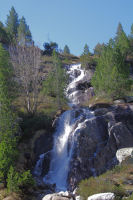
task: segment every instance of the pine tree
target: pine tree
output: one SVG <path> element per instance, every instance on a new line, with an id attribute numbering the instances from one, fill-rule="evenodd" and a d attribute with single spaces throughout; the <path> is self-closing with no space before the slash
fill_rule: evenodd
<path id="1" fill-rule="evenodd" d="M 128 53 L 129 49 L 129 42 L 128 37 L 127 37 L 125 32 L 124 31 L 122 26 L 120 22 L 118 25 L 117 31 L 116 35 L 117 34 L 115 39 L 115 43 L 118 47 L 119 45 L 119 48 L 122 54 L 124 55 Z"/>
<path id="2" fill-rule="evenodd" d="M 18 16 L 18 14 L 16 12 L 14 7 L 12 7 L 10 11 L 8 16 L 7 17 L 6 25 L 6 29 L 9 35 L 10 35 L 10 39 L 12 40 L 16 38 L 17 36 L 17 31 L 19 23 Z"/>
<path id="3" fill-rule="evenodd" d="M 65 93 L 66 83 L 67 79 L 65 69 L 62 68 L 61 60 L 60 60 L 56 51 L 54 49 L 53 54 L 53 63 L 54 67 L 55 81 L 55 86 L 56 96 L 58 107 L 61 108 L 64 103 L 66 99 L 65 98 L 64 91 Z"/>
<path id="4" fill-rule="evenodd" d="M 131 26 L 131 29 L 129 37 L 128 37 L 130 45 L 130 53 L 132 53 L 133 51 L 133 23 Z"/>
<path id="5" fill-rule="evenodd" d="M 4 50 L 1 44 L 0 45 L 0 108 L 1 106 L 0 113 L 0 179 L 1 181 L 5 181 L 7 176 L 8 171 L 10 167 L 10 165 L 12 165 L 16 159 L 17 154 L 16 147 L 17 137 L 14 135 L 17 133 L 17 129 L 18 127 L 16 122 L 15 124 L 15 120 L 16 118 L 11 109 L 11 97 L 9 91 L 9 86 L 10 84 L 12 71 L 11 66 L 9 62 L 9 57 L 8 53 Z"/>
<path id="6" fill-rule="evenodd" d="M 65 54 L 67 55 L 70 54 L 70 50 L 68 46 L 66 44 L 63 51 L 64 53 Z"/>
<path id="7" fill-rule="evenodd" d="M 95 47 L 94 49 L 94 53 L 95 55 L 99 55 L 100 56 L 105 45 L 104 43 L 102 44 L 98 43 Z"/>
<path id="8" fill-rule="evenodd" d="M 125 56 L 118 45 L 116 44 L 113 48 L 112 46 L 112 42 L 111 44 L 109 43 L 110 44 L 106 46 L 102 52 L 102 54 L 99 59 L 98 62 L 95 73 L 92 79 L 92 84 L 94 88 L 97 95 L 101 95 L 106 96 L 113 99 L 118 98 L 122 98 L 127 92 L 130 88 L 129 73 L 129 68 L 128 64 L 125 63 Z"/>
<path id="9" fill-rule="evenodd" d="M 58 56 L 57 52 L 54 49 L 53 52 L 53 67 L 52 71 L 49 74 L 46 80 L 44 81 L 43 86 L 43 90 L 44 94 L 47 94 L 56 98 L 56 101 L 59 109 L 61 108 L 66 101 L 65 94 L 64 94 L 66 86 L 67 80 L 67 76 L 65 70 L 66 69 L 63 69 L 61 61 Z"/>
<path id="10" fill-rule="evenodd" d="M 2 22 L 0 22 L 0 42 L 3 44 L 8 44 L 9 42 L 9 38 L 4 26 Z"/>
<path id="11" fill-rule="evenodd" d="M 24 45 L 26 44 L 27 45 L 32 43 L 32 37 L 29 27 L 26 22 L 25 18 L 23 16 L 20 20 L 20 23 L 18 29 L 18 40 L 19 44 Z"/>
<path id="12" fill-rule="evenodd" d="M 118 36 L 116 37 L 119 37 L 123 31 L 123 28 L 121 23 L 119 22 L 117 29 L 116 35 Z"/>
<path id="13" fill-rule="evenodd" d="M 83 52 L 83 55 L 88 55 L 89 53 L 89 46 L 86 44 L 85 44 Z"/>

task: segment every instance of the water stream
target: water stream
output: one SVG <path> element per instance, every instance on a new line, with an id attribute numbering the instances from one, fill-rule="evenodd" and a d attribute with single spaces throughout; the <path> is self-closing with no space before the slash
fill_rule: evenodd
<path id="1" fill-rule="evenodd" d="M 77 92 L 78 94 L 77 87 L 78 83 L 84 79 L 85 74 L 85 70 L 81 68 L 81 64 L 75 64 L 68 66 L 67 71 L 70 79 L 70 81 L 66 90 L 66 95 L 69 101 L 69 105 L 71 108 L 71 110 L 65 111 L 60 117 L 58 121 L 58 126 L 56 127 L 56 131 L 54 135 L 54 142 L 53 149 L 51 152 L 51 159 L 50 168 L 48 173 L 43 179 L 45 183 L 54 184 L 56 184 L 56 187 L 57 191 L 66 190 L 67 190 L 67 180 L 69 169 L 70 160 L 71 160 L 73 153 L 74 146 L 76 141 L 76 133 L 84 126 L 84 122 L 88 120 L 90 118 L 91 114 L 89 110 L 81 108 L 78 107 L 79 101 L 77 97 Z M 42 170 L 42 164 L 45 154 L 42 154 L 37 162 L 36 166 L 35 167 L 36 171 L 36 175 L 40 175 L 41 174 L 40 170 Z"/>

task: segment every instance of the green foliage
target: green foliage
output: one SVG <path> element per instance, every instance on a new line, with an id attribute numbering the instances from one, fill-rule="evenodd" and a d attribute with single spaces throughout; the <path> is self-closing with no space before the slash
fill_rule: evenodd
<path id="1" fill-rule="evenodd" d="M 47 55 L 51 56 L 54 50 L 57 51 L 58 49 L 58 44 L 56 42 L 52 42 L 48 43 L 47 42 L 43 44 L 44 50 L 43 54 L 46 55 Z"/>
<path id="2" fill-rule="evenodd" d="M 113 185 L 111 181 L 105 179 L 105 178 L 98 176 L 100 177 L 92 177 L 88 179 L 82 180 L 79 184 L 79 188 L 78 193 L 79 193 L 81 197 L 83 197 L 84 200 L 88 198 L 90 196 L 97 193 L 108 192 L 112 192 L 113 190 Z"/>
<path id="3" fill-rule="evenodd" d="M 125 33 L 123 29 L 121 24 L 119 22 L 117 30 L 117 34 L 115 40 L 116 45 L 118 46 L 122 54 L 123 55 L 127 55 L 127 54 L 129 51 L 129 47 L 130 47 L 128 38 Z"/>
<path id="4" fill-rule="evenodd" d="M 113 99 L 118 98 L 120 98 L 124 96 L 130 88 L 131 83 L 129 79 L 128 80 L 129 74 L 129 66 L 125 62 L 126 51 L 125 53 L 121 50 L 121 46 L 118 42 L 114 45 L 112 40 L 110 40 L 110 43 L 106 46 L 102 52 L 102 54 L 98 60 L 98 65 L 97 65 L 95 73 L 92 79 L 92 84 L 94 87 L 96 94 L 99 95 L 99 94 L 104 96 L 104 95 L 109 97 Z"/>
<path id="5" fill-rule="evenodd" d="M 46 79 L 43 83 L 43 90 L 44 94 L 54 97 L 56 97 L 55 83 L 56 85 L 55 73 L 52 71 L 51 73 L 50 71 Z"/>
<path id="6" fill-rule="evenodd" d="M 28 25 L 27 25 L 26 21 L 24 17 L 23 16 L 20 20 L 20 22 L 18 28 L 18 40 L 19 44 L 23 45 L 27 44 L 31 44 L 32 40 L 32 36 Z"/>
<path id="7" fill-rule="evenodd" d="M 133 194 L 127 198 L 123 198 L 123 200 L 133 200 Z"/>
<path id="8" fill-rule="evenodd" d="M 64 93 L 64 91 L 66 87 L 67 80 L 67 76 L 65 70 L 66 69 L 63 69 L 61 61 L 56 51 L 53 51 L 53 67 L 52 71 L 48 74 L 48 76 L 44 82 L 43 85 L 43 93 L 51 96 L 55 97 L 59 108 L 61 108 L 65 102 L 66 101 Z"/>
<path id="9" fill-rule="evenodd" d="M 66 55 L 70 54 L 70 50 L 68 46 L 66 44 L 63 51 L 63 53 Z"/>
<path id="10" fill-rule="evenodd" d="M 3 44 L 8 44 L 9 42 L 9 38 L 4 26 L 0 21 L 0 42 Z"/>
<path id="11" fill-rule="evenodd" d="M 122 25 L 119 21 L 118 25 L 116 35 L 117 33 L 117 37 L 121 37 L 119 36 L 124 32 L 123 29 Z"/>
<path id="12" fill-rule="evenodd" d="M 127 195 L 126 194 L 126 192 L 122 185 L 115 185 L 113 188 L 113 193 L 115 194 L 116 198 L 114 199 L 118 200 L 121 200 L 123 196 Z"/>
<path id="13" fill-rule="evenodd" d="M 88 68 L 94 67 L 95 66 L 97 61 L 96 60 L 96 59 L 89 54 L 85 55 L 81 55 L 80 60 L 81 63 L 83 68 L 87 69 Z"/>
<path id="14" fill-rule="evenodd" d="M 100 56 L 102 53 L 103 49 L 105 45 L 104 43 L 102 44 L 98 43 L 95 47 L 94 50 L 94 54 Z"/>
<path id="15" fill-rule="evenodd" d="M 15 124 L 16 117 L 13 113 L 11 109 L 11 96 L 9 91 L 10 87 L 10 85 L 12 85 L 11 81 L 12 73 L 11 67 L 9 63 L 9 57 L 7 53 L 3 48 L 1 44 L 0 46 L 0 103 L 1 107 L 0 112 L 0 179 L 3 181 L 5 181 L 7 174 L 11 164 L 13 164 L 16 159 L 17 155 L 16 145 L 17 143 L 17 139 L 16 134 L 18 130 L 18 126 L 16 122 Z"/>
<path id="16" fill-rule="evenodd" d="M 33 179 L 31 174 L 29 170 L 22 173 L 18 172 L 11 166 L 8 173 L 7 180 L 7 187 L 9 192 L 18 192 L 23 191 L 24 188 L 28 187 L 28 188 L 34 185 L 35 184 L 34 179 Z"/>
<path id="17" fill-rule="evenodd" d="M 89 53 L 89 47 L 86 43 L 84 47 L 83 54 L 81 55 L 88 55 Z"/>
<path id="18" fill-rule="evenodd" d="M 132 53 L 133 51 L 133 23 L 131 26 L 131 31 L 129 37 L 128 36 L 130 47 L 130 53 Z"/>
<path id="19" fill-rule="evenodd" d="M 17 37 L 17 29 L 19 24 L 18 15 L 15 10 L 13 6 L 10 11 L 8 17 L 7 15 L 6 29 L 10 36 L 11 40 L 12 40 Z"/>

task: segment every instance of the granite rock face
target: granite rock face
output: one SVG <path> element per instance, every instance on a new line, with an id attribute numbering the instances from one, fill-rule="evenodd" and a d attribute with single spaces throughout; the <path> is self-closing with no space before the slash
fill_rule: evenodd
<path id="1" fill-rule="evenodd" d="M 133 105 L 120 106 L 116 106 L 94 109 L 95 116 L 89 119 L 84 121 L 84 125 L 82 127 L 77 133 L 74 150 L 73 157 L 70 164 L 70 169 L 68 177 L 69 190 L 73 190 L 80 180 L 93 176 L 99 175 L 119 163 L 120 161 L 116 155 L 117 151 L 123 148 L 133 148 Z"/>

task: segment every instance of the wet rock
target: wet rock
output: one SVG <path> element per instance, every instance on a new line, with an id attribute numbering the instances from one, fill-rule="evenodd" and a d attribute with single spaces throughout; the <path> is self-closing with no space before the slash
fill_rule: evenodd
<path id="1" fill-rule="evenodd" d="M 94 112 L 95 116 L 98 116 L 106 114 L 109 110 L 106 108 L 98 108 L 100 109 L 96 109 Z"/>
<path id="2" fill-rule="evenodd" d="M 88 200 L 114 200 L 115 198 L 115 197 L 114 193 L 98 193 L 100 194 L 95 194 L 89 197 L 88 196 Z"/>
<path id="3" fill-rule="evenodd" d="M 76 90 L 84 90 L 84 92 L 86 88 L 87 89 L 91 87 L 92 87 L 90 82 L 84 81 L 86 82 L 80 83 L 76 86 Z"/>
<path id="4" fill-rule="evenodd" d="M 127 103 L 129 103 L 133 102 L 133 96 L 127 96 L 125 97 L 124 98 Z"/>
<path id="5" fill-rule="evenodd" d="M 103 108 L 101 109 L 106 108 L 111 108 L 112 107 L 111 104 L 105 103 L 98 103 L 93 105 L 92 105 L 89 107 L 91 111 L 95 111 L 96 109 Z"/>

